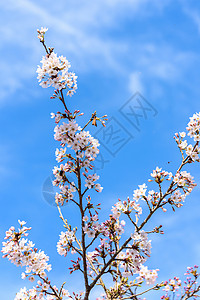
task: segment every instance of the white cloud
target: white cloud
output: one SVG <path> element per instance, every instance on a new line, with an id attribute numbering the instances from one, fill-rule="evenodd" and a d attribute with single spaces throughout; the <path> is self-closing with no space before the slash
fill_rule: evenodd
<path id="1" fill-rule="evenodd" d="M 0 100 L 5 102 L 5 94 L 14 92 L 21 87 L 25 78 L 31 78 L 35 71 L 34 69 L 38 63 L 42 52 L 41 46 L 36 37 L 36 29 L 41 26 L 49 27 L 49 31 L 47 36 L 47 40 L 51 46 L 55 45 L 55 50 L 67 55 L 72 62 L 74 68 L 84 72 L 97 70 L 105 72 L 114 71 L 122 76 L 130 77 L 130 81 L 128 87 L 132 92 L 134 89 L 143 90 L 143 85 L 141 81 L 141 75 L 136 71 L 141 69 L 142 77 L 159 77 L 165 80 L 174 80 L 180 75 L 185 64 L 174 62 L 174 58 L 171 57 L 173 53 L 173 49 L 167 52 L 165 48 L 160 45 L 154 45 L 154 40 L 150 44 L 139 41 L 136 36 L 134 41 L 135 57 L 131 60 L 133 47 L 132 42 L 127 39 L 122 39 L 111 36 L 108 32 L 111 29 L 120 28 L 127 18 L 134 20 L 139 19 L 150 14 L 155 14 L 164 8 L 171 1 L 143 0 L 129 0 L 125 1 L 121 0 L 84 1 L 78 0 L 76 2 L 70 1 L 60 1 L 59 5 L 53 1 L 50 6 L 47 0 L 41 2 L 28 0 L 8 0 L 0 3 L 1 13 L 0 27 L 1 39 L 1 49 L 4 54 L 4 61 L 0 64 L 4 66 L 0 75 L 0 79 L 2 83 L 2 89 L 0 93 Z M 10 56 L 10 49 L 13 49 L 12 55 L 15 60 L 11 65 Z M 124 62 L 123 58 L 127 58 L 131 61 L 130 65 Z M 149 37 L 153 40 L 153 36 Z M 9 82 L 6 78 L 10 78 Z"/>
<path id="2" fill-rule="evenodd" d="M 15 18 L 10 18 L 9 23 L 5 25 L 3 21 L 0 29 L 3 34 L 3 38 L 7 39 L 11 39 L 17 42 L 23 43 L 23 45 L 27 45 L 27 38 L 30 34 L 30 30 L 36 30 L 35 25 L 38 24 L 45 26 L 54 27 L 53 31 L 57 32 L 59 36 L 65 37 L 67 36 L 65 47 L 79 55 L 84 51 L 84 56 L 86 51 L 90 54 L 102 53 L 102 56 L 109 56 L 109 60 L 113 56 L 113 52 L 116 48 L 123 47 L 119 41 L 112 42 L 106 39 L 100 34 L 104 29 L 107 30 L 108 26 L 121 26 L 118 20 L 119 13 L 121 15 L 121 19 L 126 17 L 129 12 L 133 17 L 132 13 L 138 14 L 144 14 L 147 4 L 151 3 L 151 10 L 158 6 L 156 0 L 132 0 L 124 1 L 120 0 L 112 1 L 114 0 L 91 1 L 87 0 L 83 2 L 79 0 L 75 2 L 67 3 L 65 1 L 61 1 L 59 6 L 54 2 L 50 5 L 44 5 L 43 2 L 34 2 L 30 0 L 17 0 L 19 1 L 9 0 L 0 4 L 3 10 L 11 15 L 15 15 Z M 94 26 L 97 29 L 94 31 Z M 16 24 L 16 18 L 18 22 Z"/>
<path id="3" fill-rule="evenodd" d="M 190 17 L 194 23 L 195 24 L 197 25 L 197 28 L 200 34 L 200 13 L 199 15 L 198 10 L 195 10 L 195 7 L 187 4 L 189 3 L 183 0 L 182 2 L 181 0 L 181 2 L 183 6 L 183 11 L 184 11 L 186 15 Z"/>
<path id="4" fill-rule="evenodd" d="M 17 173 L 13 166 L 13 159 L 14 161 L 13 151 L 12 151 L 10 146 L 6 145 L 1 145 L 0 148 L 0 175 L 1 177 L 0 186 L 4 186 L 10 176 L 16 176 Z"/>
<path id="5" fill-rule="evenodd" d="M 144 93 L 144 89 L 141 79 L 141 73 L 139 72 L 133 72 L 130 74 L 129 83 L 129 89 L 131 93 L 135 93 L 137 92 Z"/>
<path id="6" fill-rule="evenodd" d="M 175 83 L 183 78 L 187 73 L 189 68 L 196 63 L 199 58 L 198 54 L 194 53 L 190 51 L 177 50 L 175 46 L 168 44 L 162 39 L 159 44 L 153 43 L 146 43 L 148 44 L 143 43 L 143 45 L 139 44 L 137 46 L 134 57 L 136 68 L 141 70 L 143 77 L 151 80 L 153 78 L 165 81 L 171 83 Z"/>

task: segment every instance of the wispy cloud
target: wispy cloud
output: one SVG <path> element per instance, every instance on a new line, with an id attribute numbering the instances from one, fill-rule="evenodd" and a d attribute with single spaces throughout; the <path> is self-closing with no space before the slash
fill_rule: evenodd
<path id="1" fill-rule="evenodd" d="M 13 157 L 12 152 L 9 146 L 5 145 L 1 145 L 0 148 L 0 168 L 1 184 L 4 184 L 5 182 L 10 176 L 15 174 L 15 172 L 13 169 L 12 163 L 13 161 Z"/>
<path id="2" fill-rule="evenodd" d="M 197 27 L 197 28 L 200 34 L 200 13 L 199 9 L 196 9 L 196 3 L 198 6 L 198 2 L 194 3 L 194 2 L 193 0 L 193 5 L 189 5 L 188 1 L 182 0 L 180 0 L 180 1 L 182 5 L 183 10 L 186 15 L 191 18 L 191 19 Z M 191 0 L 190 4 L 192 2 Z"/>
<path id="3" fill-rule="evenodd" d="M 178 50 L 175 43 L 167 44 L 162 38 L 157 41 L 151 31 L 146 33 L 146 41 L 140 39 L 140 35 L 135 34 L 134 41 L 130 39 L 125 39 L 121 36 L 112 35 L 112 31 L 119 30 L 125 31 L 130 28 L 126 26 L 127 19 L 133 23 L 140 19 L 146 20 L 151 14 L 154 15 L 164 10 L 166 6 L 170 4 L 171 0 L 161 1 L 151 0 L 131 0 L 125 1 L 119 0 L 85 1 L 77 0 L 77 2 L 66 3 L 65 1 L 60 1 L 59 7 L 56 2 L 52 2 L 51 6 L 47 5 L 43 2 L 27 0 L 8 0 L 0 3 L 2 14 L 0 22 L 1 44 L 1 48 L 2 58 L 0 64 L 1 69 L 0 78 L 2 84 L 0 94 L 0 104 L 5 104 L 7 95 L 13 93 L 23 87 L 24 79 L 31 79 L 35 74 L 36 65 L 38 64 L 42 53 L 41 46 L 36 37 L 36 29 L 41 26 L 47 26 L 50 30 L 47 36 L 47 41 L 50 46 L 55 46 L 55 50 L 67 55 L 68 59 L 73 60 L 73 67 L 79 71 L 79 73 L 97 70 L 100 72 L 115 72 L 115 76 L 119 76 L 123 78 L 130 78 L 126 81 L 127 89 L 131 93 L 137 90 L 144 92 L 144 88 L 152 80 L 161 80 L 171 83 L 175 83 L 184 77 L 188 71 L 190 64 L 194 62 L 196 54 L 190 52 Z M 134 49 L 134 55 L 132 55 L 132 49 Z"/>
<path id="4" fill-rule="evenodd" d="M 141 78 L 141 73 L 139 72 L 133 72 L 130 74 L 129 83 L 129 88 L 130 92 L 134 94 L 134 93 L 138 91 L 138 92 L 143 93 L 144 91 L 144 89 Z"/>
<path id="5" fill-rule="evenodd" d="M 143 15 L 163 8 L 170 1 L 162 1 L 162 5 L 155 0 L 130 0 L 126 1 L 118 0 L 102 0 L 101 2 L 93 1 L 81 1 L 79 0 L 75 3 L 67 3 L 64 1 L 60 1 L 59 6 L 53 2 L 49 6 L 38 1 L 24 0 L 8 0 L 0 3 L 1 13 L 0 29 L 1 37 L 1 50 L 5 60 L 1 64 L 2 71 L 0 77 L 2 83 L 2 89 L 0 95 L 1 102 L 5 100 L 5 93 L 12 93 L 21 87 L 21 83 L 24 79 L 33 76 L 33 65 L 35 65 L 39 55 L 41 48 L 36 38 L 36 28 L 42 26 L 53 28 L 52 32 L 48 36 L 48 41 L 53 34 L 57 48 L 61 50 L 65 50 L 68 54 L 77 64 L 83 71 L 98 69 L 110 68 L 122 72 L 126 72 L 126 67 L 119 62 L 119 57 L 124 56 L 129 52 L 129 43 L 125 41 L 123 43 L 119 40 L 107 35 L 107 30 L 114 28 L 120 28 L 120 22 L 126 19 L 127 13 L 132 17 L 138 18 Z M 10 55 L 17 60 L 11 66 Z M 10 78 L 9 81 L 4 78 Z"/>

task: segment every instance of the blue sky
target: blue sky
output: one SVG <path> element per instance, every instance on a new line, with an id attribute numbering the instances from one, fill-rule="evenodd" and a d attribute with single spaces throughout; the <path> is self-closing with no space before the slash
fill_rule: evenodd
<path id="1" fill-rule="evenodd" d="M 67 57 L 72 65 L 72 69 L 78 76 L 78 89 L 76 95 L 69 100 L 72 109 L 78 108 L 85 113 L 87 119 L 95 109 L 101 115 L 106 113 L 112 120 L 113 127 L 120 126 L 122 135 L 126 142 L 119 148 L 100 147 L 101 152 L 107 162 L 99 171 L 104 189 L 102 194 L 94 197 L 103 203 L 102 215 L 108 216 L 110 208 L 119 198 L 124 199 L 128 196 L 132 197 L 133 190 L 148 180 L 150 172 L 157 166 L 169 171 L 175 171 L 180 162 L 180 157 L 173 138 L 175 132 L 184 130 L 191 115 L 200 111 L 200 5 L 199 1 L 143 0 L 53 1 L 10 0 L 2 0 L 0 4 L 0 35 L 1 39 L 0 50 L 0 100 L 1 120 L 0 168 L 1 182 L 0 240 L 3 241 L 4 233 L 11 225 L 17 226 L 17 219 L 25 220 L 33 228 L 30 237 L 35 243 L 49 255 L 54 270 L 49 274 L 52 281 L 59 285 L 65 280 L 69 280 L 67 287 L 72 291 L 74 286 L 81 288 L 81 281 L 77 282 L 77 273 L 70 278 L 67 270 L 68 260 L 56 254 L 56 243 L 62 227 L 56 208 L 49 204 L 42 194 L 43 185 L 55 164 L 54 151 L 58 145 L 53 139 L 53 124 L 49 114 L 62 108 L 58 102 L 49 99 L 53 91 L 39 88 L 36 77 L 36 69 L 44 52 L 37 38 L 36 29 L 42 26 L 48 27 L 47 44 L 54 47 L 56 52 Z M 167 279 L 175 275 L 180 276 L 188 265 L 199 264 L 200 258 L 199 220 L 200 202 L 200 167 L 198 164 L 189 168 L 198 185 L 181 209 L 174 214 L 170 209 L 165 214 L 161 213 L 154 217 L 149 226 L 164 225 L 165 236 L 152 236 L 152 255 L 148 263 L 149 268 L 160 268 L 159 280 Z M 0 291 L 0 298 L 6 300 L 14 299 L 15 293 L 22 287 L 29 284 L 20 278 L 21 270 L 0 257 L 0 281 L 3 287 Z M 136 92 L 141 102 L 151 109 L 146 118 L 141 118 L 138 129 L 119 110 L 129 101 L 137 101 Z M 66 217 L 74 215 L 72 224 L 77 224 L 76 212 L 70 204 L 62 209 Z M 92 128 L 92 132 L 102 140 L 101 132 Z M 149 295 L 147 299 L 156 299 Z M 96 299 L 94 294 L 90 299 Z"/>

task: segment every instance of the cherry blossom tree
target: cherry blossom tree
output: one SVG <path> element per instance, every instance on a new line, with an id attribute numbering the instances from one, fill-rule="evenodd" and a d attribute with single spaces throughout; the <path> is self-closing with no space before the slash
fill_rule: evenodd
<path id="1" fill-rule="evenodd" d="M 71 111 L 66 98 L 73 95 L 77 88 L 77 76 L 70 69 L 71 65 L 65 57 L 56 55 L 53 48 L 47 47 L 44 37 L 47 29 L 42 27 L 38 32 L 38 37 L 46 52 L 41 61 L 41 65 L 37 69 L 40 86 L 44 88 L 53 87 L 55 92 L 51 98 L 63 102 L 63 112 L 51 113 L 51 117 L 55 120 L 54 138 L 61 144 L 55 153 L 58 164 L 53 170 L 54 178 L 53 185 L 59 188 L 59 193 L 56 193 L 55 200 L 64 229 L 60 234 L 57 246 L 57 254 L 66 257 L 70 251 L 75 256 L 69 268 L 71 273 L 80 271 L 84 280 L 83 292 L 75 291 L 70 294 L 64 282 L 59 288 L 52 284 L 47 274 L 51 269 L 49 258 L 42 250 L 38 250 L 35 245 L 28 237 L 31 228 L 26 226 L 26 222 L 18 220 L 20 226 L 18 230 L 13 226 L 8 230 L 2 247 L 3 257 L 7 257 L 11 262 L 18 266 L 25 267 L 22 277 L 24 279 L 28 278 L 31 282 L 37 281 L 34 287 L 28 290 L 24 287 L 16 295 L 15 300 L 36 299 L 48 300 L 59 299 L 89 299 L 91 292 L 95 286 L 100 285 L 102 292 L 97 299 L 142 299 L 151 290 L 163 290 L 164 295 L 160 299 L 176 299 L 195 299 L 199 297 L 200 285 L 198 281 L 200 274 L 197 266 L 187 268 L 185 283 L 177 277 L 164 282 L 158 282 L 158 269 L 149 270 L 146 263 L 151 254 L 151 245 L 150 234 L 163 234 L 162 225 L 157 225 L 149 231 L 145 231 L 145 226 L 156 212 L 160 210 L 166 213 L 168 206 L 174 210 L 182 206 L 186 198 L 196 185 L 192 176 L 184 169 L 185 165 L 199 162 L 200 118 L 200 113 L 194 114 L 190 119 L 185 132 L 176 133 L 174 138 L 182 158 L 181 163 L 174 174 L 157 167 L 150 175 L 149 182 L 154 183 L 155 189 L 149 190 L 145 183 L 138 186 L 134 191 L 132 197 L 125 200 L 119 200 L 113 205 L 108 219 L 101 223 L 99 217 L 101 209 L 101 204 L 96 204 L 91 195 L 91 189 L 99 193 L 104 189 L 99 182 L 99 175 L 94 172 L 94 162 L 99 152 L 99 142 L 87 131 L 90 125 L 96 126 L 98 122 L 102 126 L 106 126 L 107 116 L 99 117 L 95 111 L 86 124 L 80 126 L 82 113 L 78 110 Z M 70 201 L 79 210 L 81 228 L 72 228 L 69 221 L 63 215 L 61 207 Z M 132 233 L 128 238 L 123 236 L 127 225 Z M 144 214 L 141 204 L 143 200 L 149 212 Z M 112 287 L 108 286 L 108 275 L 113 283 Z M 75 181 L 71 180 L 69 174 L 75 174 Z M 193 142 L 188 142 L 187 135 L 191 138 Z M 78 200 L 73 196 L 78 193 Z"/>

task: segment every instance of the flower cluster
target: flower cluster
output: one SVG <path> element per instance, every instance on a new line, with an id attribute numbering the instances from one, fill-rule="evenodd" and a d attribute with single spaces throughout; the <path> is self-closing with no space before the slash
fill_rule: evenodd
<path id="1" fill-rule="evenodd" d="M 165 284 L 165 288 L 164 286 L 163 290 L 168 292 L 169 291 L 175 292 L 176 291 L 180 288 L 181 284 L 181 279 L 180 281 L 179 277 L 174 277 L 174 279 L 169 279 L 168 283 L 166 280 Z"/>
<path id="2" fill-rule="evenodd" d="M 69 159 L 67 163 L 62 164 L 58 167 L 54 167 L 53 172 L 56 178 L 52 183 L 57 186 L 61 189 L 61 193 L 56 193 L 56 199 L 57 203 L 63 204 L 65 200 L 73 199 L 73 193 L 77 190 L 76 186 L 74 182 L 70 182 L 67 176 L 66 177 L 66 172 L 73 172 L 77 175 L 76 171 L 77 169 L 77 165 L 71 155 L 66 153 L 67 149 L 65 145 L 73 150 L 76 154 L 76 158 L 79 159 L 79 167 L 84 168 L 86 172 L 81 173 L 86 177 L 85 187 L 89 189 L 93 188 L 100 193 L 103 189 L 99 183 L 95 183 L 100 177 L 96 174 L 88 175 L 88 168 L 91 169 L 94 167 L 91 164 L 99 152 L 98 145 L 99 147 L 99 142 L 90 135 L 88 131 L 84 131 L 76 122 L 75 120 L 69 120 L 69 121 L 55 127 L 55 132 L 54 139 L 60 141 L 63 148 L 59 149 L 56 149 L 56 158 L 58 162 L 60 162 L 67 158 Z"/>
<path id="3" fill-rule="evenodd" d="M 162 168 L 155 167 L 157 168 L 151 173 L 151 177 L 153 177 L 155 181 L 155 182 L 160 183 L 165 179 L 170 181 L 172 177 L 172 173 L 170 172 L 169 172 L 162 170 Z M 148 181 L 152 181 L 151 179 Z"/>
<path id="4" fill-rule="evenodd" d="M 22 288 L 21 288 L 19 292 L 16 295 L 15 300 L 25 300 L 34 299 L 38 300 L 40 299 L 44 300 L 43 293 L 41 293 L 38 295 L 36 288 L 35 288 L 28 290 L 27 290 L 26 287 Z M 56 299 L 49 296 L 46 296 L 49 298 L 45 298 L 49 300 L 50 299 Z"/>
<path id="5" fill-rule="evenodd" d="M 176 190 L 170 197 L 168 201 L 169 201 L 170 204 L 174 204 L 176 207 L 180 207 L 183 205 L 182 201 L 183 203 L 186 197 L 186 194 L 180 194 L 182 193 L 178 190 Z"/>
<path id="6" fill-rule="evenodd" d="M 18 232 L 17 232 L 13 226 L 6 232 L 6 237 L 4 238 L 8 241 L 3 242 L 3 246 L 1 251 L 4 253 L 3 257 L 7 257 L 11 262 L 18 266 L 26 266 L 26 274 L 39 275 L 45 277 L 46 275 L 45 270 L 50 271 L 51 269 L 51 265 L 47 263 L 49 261 L 49 257 L 41 250 L 37 251 L 37 250 L 34 246 L 33 242 L 29 240 L 24 238 L 23 236 L 28 236 L 28 232 L 31 228 L 24 227 L 25 221 L 19 221 L 21 227 Z M 28 275 L 24 276 L 24 272 L 22 277 L 27 277 Z"/>
<path id="7" fill-rule="evenodd" d="M 196 185 L 197 184 L 195 184 L 193 179 L 194 179 L 191 175 L 191 174 L 185 171 L 180 171 L 182 172 L 177 172 L 175 176 L 174 177 L 173 181 L 178 185 L 176 186 L 183 188 L 185 192 L 191 193 L 191 192 Z"/>
<path id="8" fill-rule="evenodd" d="M 143 230 L 139 231 L 141 232 L 136 232 L 133 234 L 131 234 L 131 237 L 134 242 L 134 244 L 138 250 L 139 248 L 141 252 L 142 251 L 145 256 L 149 256 L 151 252 L 151 240 L 148 240 L 148 234 Z"/>
<path id="9" fill-rule="evenodd" d="M 84 173 L 84 174 L 86 178 L 85 183 L 86 181 L 85 185 L 88 189 L 95 188 L 96 191 L 101 192 L 103 188 L 102 186 L 101 188 L 101 185 L 97 183 L 95 185 L 95 180 L 96 182 L 99 178 L 99 174 L 98 176 L 95 172 L 95 174 L 87 175 Z"/>
<path id="10" fill-rule="evenodd" d="M 160 198 L 160 194 L 157 192 L 153 190 L 149 190 L 147 194 L 146 195 L 147 189 L 147 188 L 146 184 L 141 184 L 143 185 L 139 185 L 139 189 L 134 190 L 133 195 L 133 199 L 137 202 L 141 199 L 142 200 L 146 201 L 146 203 L 148 203 L 149 208 L 149 201 L 154 207 L 157 204 Z M 137 206 L 139 210 L 138 214 L 142 213 L 142 209 L 140 208 L 138 202 L 137 204 Z M 151 181 L 153 180 L 148 180 Z"/>
<path id="11" fill-rule="evenodd" d="M 167 300 L 171 299 L 170 297 L 170 293 L 173 293 L 173 298 L 175 297 L 175 293 L 180 290 L 179 295 L 181 292 L 181 299 L 190 299 L 188 298 L 197 299 L 197 297 L 199 297 L 197 293 L 199 292 L 200 288 L 197 281 L 198 281 L 200 274 L 199 272 L 198 274 L 198 266 L 196 265 L 193 267 L 187 267 L 187 272 L 183 275 L 188 276 L 185 278 L 187 279 L 182 282 L 179 277 L 174 277 L 174 279 L 169 279 L 169 281 L 165 281 L 163 284 L 164 288 L 162 289 L 167 293 L 160 298 L 163 299 Z"/>
<path id="12" fill-rule="evenodd" d="M 151 241 L 148 240 L 147 233 L 143 231 L 139 233 L 135 232 L 135 233 L 131 235 L 133 242 L 133 244 L 129 243 L 126 248 L 126 251 L 122 251 L 118 254 L 117 259 L 120 263 L 119 265 L 123 270 L 122 276 L 126 278 L 134 274 L 139 274 L 139 277 L 137 277 L 138 282 L 140 282 L 146 279 L 146 284 L 150 284 L 154 283 L 157 277 L 157 271 L 155 270 L 148 270 L 147 267 L 144 267 L 143 264 L 147 259 L 150 255 L 151 251 Z"/>
<path id="13" fill-rule="evenodd" d="M 78 157 L 83 158 L 85 155 L 85 159 L 81 163 L 83 167 L 87 167 L 90 161 L 93 161 L 99 152 L 98 148 L 99 144 L 98 140 L 92 137 L 88 131 L 86 131 L 82 130 L 80 126 L 79 127 L 75 120 L 71 121 L 68 121 L 68 123 L 64 122 L 61 126 L 57 125 L 54 130 L 55 131 L 55 135 L 54 136 L 55 140 L 60 141 L 62 146 L 67 145 L 67 147 L 71 147 L 76 153 Z"/>
<path id="14" fill-rule="evenodd" d="M 182 140 L 182 138 L 180 138 L 181 134 L 183 135 L 183 133 L 180 133 L 180 137 L 178 133 L 176 133 L 175 136 L 175 138 L 179 148 L 182 150 L 180 151 L 184 150 L 186 154 L 186 155 L 190 157 L 192 161 L 199 161 L 199 159 L 200 147 L 196 146 L 194 146 L 191 144 L 188 145 L 187 140 Z"/>
<path id="15" fill-rule="evenodd" d="M 185 285 L 184 288 L 185 294 L 188 296 L 192 295 L 195 296 L 195 294 L 198 290 L 199 289 L 197 285 L 197 279 L 199 278 L 200 274 L 198 272 L 198 266 L 196 265 L 193 267 L 187 267 L 187 270 L 185 274 L 183 275 L 187 276 L 185 282 L 184 280 Z"/>
<path id="16" fill-rule="evenodd" d="M 72 231 L 69 230 L 65 232 L 61 232 L 59 242 L 58 240 L 57 247 L 57 252 L 61 255 L 62 255 L 66 256 L 68 251 L 70 251 L 72 243 L 75 241 L 75 231 L 76 230 Z"/>
<path id="17" fill-rule="evenodd" d="M 90 218 L 87 216 L 83 217 L 83 221 L 85 222 L 83 230 L 89 236 L 87 237 L 94 238 L 96 234 L 97 235 L 101 233 L 102 234 L 106 236 L 110 235 L 109 234 L 107 229 L 107 225 L 105 223 L 101 223 L 101 225 L 98 221 L 98 216 L 97 214 L 93 215 L 91 214 Z M 116 228 L 117 230 L 117 226 L 116 224 Z"/>
<path id="18" fill-rule="evenodd" d="M 53 171 L 54 177 L 55 175 L 55 180 L 52 182 L 54 186 L 59 186 L 60 190 L 60 194 L 56 192 L 55 200 L 58 205 L 59 202 L 62 206 L 63 205 L 65 200 L 67 202 L 70 200 L 74 198 L 74 194 L 76 191 L 77 190 L 74 182 L 69 182 L 65 174 L 65 172 L 69 172 L 70 170 L 70 164 L 69 162 L 64 165 L 62 164 L 58 167 L 54 167 Z"/>
<path id="19" fill-rule="evenodd" d="M 133 210 L 138 216 L 142 214 L 142 209 L 140 205 L 140 204 L 133 200 L 130 200 L 128 197 L 127 201 L 122 201 L 119 199 L 120 200 L 116 203 L 114 205 L 111 210 L 113 214 L 113 217 L 116 218 L 120 217 L 121 213 L 128 214 L 130 214 Z"/>
<path id="20" fill-rule="evenodd" d="M 190 144 L 189 144 L 186 149 L 186 153 L 192 160 L 193 161 L 198 161 L 199 163 L 199 159 L 200 147 L 194 147 Z"/>
<path id="21" fill-rule="evenodd" d="M 66 147 L 64 148 L 57 149 L 59 148 L 57 148 L 55 152 L 56 159 L 58 162 L 62 162 L 66 157 L 66 149 L 67 151 Z"/>
<path id="22" fill-rule="evenodd" d="M 49 295 L 45 293 L 49 288 L 49 285 L 45 283 L 43 284 L 39 281 L 38 280 L 37 290 L 35 287 L 31 289 L 27 290 L 26 287 L 20 289 L 20 290 L 16 295 L 15 299 L 13 300 L 29 300 L 33 299 L 38 300 L 55 300 L 59 298 L 55 295 Z M 67 300 L 71 299 L 69 292 L 65 289 L 63 288 L 61 292 L 61 296 L 63 300 Z M 53 286 L 53 290 L 58 292 L 58 290 L 56 286 Z"/>
<path id="23" fill-rule="evenodd" d="M 58 124 L 63 117 L 63 116 L 64 115 L 59 112 L 56 113 L 58 114 L 52 113 L 51 112 L 51 117 L 52 119 L 55 118 L 55 123 L 57 123 Z"/>
<path id="24" fill-rule="evenodd" d="M 183 154 L 183 150 L 185 151 L 186 155 L 190 157 L 192 161 L 200 161 L 199 159 L 200 147 L 198 147 L 199 140 L 198 139 L 198 134 L 197 136 L 195 132 L 199 132 L 198 131 L 196 128 L 195 130 L 193 126 L 194 124 L 190 122 L 189 121 L 187 129 L 189 132 L 188 134 L 189 136 L 194 138 L 194 140 L 197 144 L 196 143 L 194 147 L 192 144 L 188 144 L 187 140 L 182 140 L 186 137 L 186 133 L 185 132 L 175 133 L 175 137 L 174 137 L 176 141 L 178 146 Z M 196 129 L 197 131 L 195 131 Z"/>
<path id="25" fill-rule="evenodd" d="M 196 185 L 194 182 L 193 177 L 188 172 L 184 171 L 179 172 L 179 170 L 173 178 L 173 188 L 171 192 L 171 194 L 168 200 L 168 201 L 171 205 L 175 205 L 176 207 L 180 207 L 184 204 L 181 203 L 185 201 L 186 196 L 190 194 Z M 185 193 L 183 194 L 181 193 L 179 189 L 183 189 L 181 190 Z"/>
<path id="26" fill-rule="evenodd" d="M 48 28 L 43 27 L 45 28 L 41 27 L 41 29 L 37 29 L 38 35 L 39 40 L 42 42 L 44 42 L 44 36 L 48 29 Z"/>
<path id="27" fill-rule="evenodd" d="M 193 137 L 194 141 L 200 141 L 200 113 L 196 113 L 191 117 L 190 118 L 190 122 L 189 122 L 187 127 L 185 128 L 188 130 L 188 134 L 192 139 Z"/>
<path id="28" fill-rule="evenodd" d="M 147 285 L 149 285 L 154 284 L 158 276 L 157 270 L 158 272 L 159 270 L 160 269 L 153 270 L 149 270 L 147 266 L 141 265 L 139 273 L 139 277 L 138 275 L 137 280 L 140 283 L 144 281 L 142 280 L 145 280 Z"/>
<path id="29" fill-rule="evenodd" d="M 77 87 L 77 77 L 74 72 L 69 72 L 69 69 L 71 66 L 69 62 L 65 57 L 61 56 L 58 57 L 56 53 L 52 52 L 48 54 L 42 58 L 41 63 L 42 63 L 42 67 L 38 66 L 37 71 L 38 75 L 38 79 L 42 87 L 45 88 L 52 86 L 57 90 L 68 89 L 67 95 L 68 95 L 72 96 L 75 91 L 76 91 Z M 43 33 L 39 33 L 40 39 L 44 39 L 44 37 Z"/>
<path id="30" fill-rule="evenodd" d="M 138 201 L 142 198 L 145 197 L 146 191 L 147 191 L 147 187 L 146 184 L 141 184 L 143 185 L 139 185 L 139 189 L 134 190 L 133 197 L 134 200 Z"/>

